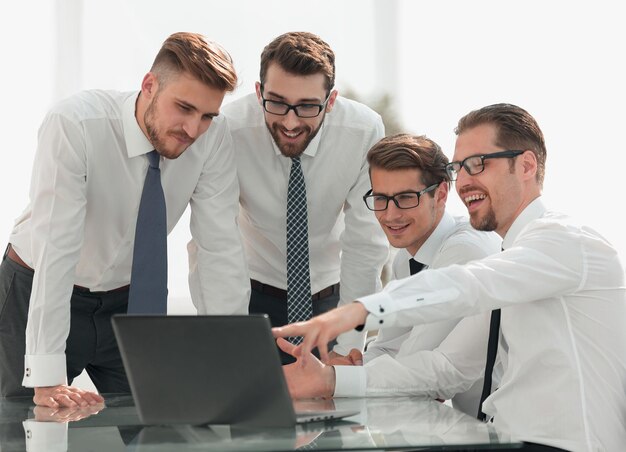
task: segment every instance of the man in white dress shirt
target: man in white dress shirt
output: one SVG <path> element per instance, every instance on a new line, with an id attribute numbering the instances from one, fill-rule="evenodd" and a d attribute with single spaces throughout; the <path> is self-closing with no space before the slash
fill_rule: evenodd
<path id="1" fill-rule="evenodd" d="M 165 41 L 149 73 L 143 79 L 140 92 L 84 91 L 58 103 L 47 115 L 40 129 L 30 192 L 30 204 L 16 221 L 0 270 L 0 387 L 2 396 L 34 394 L 35 403 L 52 407 L 101 403 L 101 396 L 67 385 L 85 368 L 99 392 L 126 392 L 130 391 L 110 322 L 111 315 L 127 311 L 137 211 L 148 166 L 148 154 L 155 149 L 159 156 L 162 187 L 165 195 L 168 232 L 172 230 L 187 206 L 191 205 L 190 290 L 199 313 L 245 314 L 249 292 L 249 282 L 236 223 L 238 188 L 230 137 L 224 119 L 218 116 L 224 95 L 236 87 L 237 77 L 230 57 L 222 48 L 194 33 L 175 33 Z"/>
<path id="2" fill-rule="evenodd" d="M 328 358 L 324 344 L 338 333 L 363 325 L 366 329 L 427 323 L 464 315 L 501 310 L 500 348 L 498 354 L 503 362 L 503 374 L 498 389 L 485 400 L 482 409 L 495 426 L 526 442 L 523 450 L 621 451 L 626 443 L 626 287 L 624 269 L 615 248 L 594 230 L 546 208 L 541 198 L 546 156 L 543 134 L 533 117 L 521 108 L 508 104 L 496 104 L 471 112 L 458 122 L 454 160 L 447 167 L 452 179 L 456 179 L 456 190 L 468 209 L 472 226 L 480 230 L 496 231 L 503 239 L 503 252 L 468 264 L 426 271 L 407 279 L 390 283 L 381 293 L 366 297 L 307 322 L 276 329 L 275 335 L 306 335 L 298 352 L 307 366 L 293 366 L 289 383 L 294 394 L 333 395 L 335 383 L 333 369 L 313 360 L 307 352 L 317 344 L 324 359 Z M 414 393 L 429 393 L 447 390 L 462 383 L 465 374 L 462 356 L 446 362 L 434 362 L 426 351 L 414 355 L 413 371 L 410 378 Z M 474 347 L 475 341 L 468 335 L 465 341 L 468 350 Z"/>
<path id="3" fill-rule="evenodd" d="M 294 32 L 281 35 L 266 46 L 261 56 L 260 81 L 256 83 L 256 92 L 223 107 L 231 131 L 240 186 L 240 226 L 252 284 L 250 313 L 268 313 L 274 327 L 288 323 L 288 299 L 293 289 L 288 290 L 287 215 L 288 185 L 294 162 L 301 167 L 306 189 L 306 212 L 308 223 L 308 258 L 301 258 L 310 273 L 307 301 L 315 315 L 380 288 L 380 273 L 388 254 L 388 244 L 373 215 L 363 204 L 362 196 L 369 187 L 366 153 L 385 133 L 380 116 L 362 104 L 340 97 L 334 88 L 335 76 L 334 53 L 327 43 L 312 33 Z M 352 333 L 341 338 L 337 351 L 345 355 L 353 348 L 362 348 L 365 335 Z M 291 357 L 283 353 L 283 362 L 291 362 Z"/>
<path id="4" fill-rule="evenodd" d="M 500 251 L 501 238 L 493 232 L 480 232 L 472 228 L 466 219 L 453 216 L 446 212 L 446 204 L 449 191 L 449 177 L 445 169 L 448 159 L 435 142 L 423 136 L 400 134 L 381 139 L 368 153 L 367 158 L 370 169 L 371 189 L 364 198 L 368 207 L 373 210 L 391 245 L 399 249 L 393 263 L 392 279 L 401 279 L 428 268 L 439 268 L 455 264 L 462 264 Z M 461 320 L 457 318 L 411 327 L 382 328 L 363 356 L 358 350 L 352 350 L 348 360 L 339 357 L 330 361 L 336 366 L 336 395 L 364 396 L 369 374 L 380 374 L 386 377 L 385 384 L 375 389 L 382 394 L 393 395 L 411 392 L 406 385 L 406 375 L 411 363 L 410 356 L 417 351 L 436 349 Z M 458 391 L 452 395 L 453 406 L 474 417 L 478 413 L 482 379 L 476 374 L 477 381 L 466 391 Z M 479 347 L 478 360 L 484 364 L 487 335 L 485 332 L 483 345 Z M 480 314 L 473 322 L 483 322 L 484 328 L 488 329 L 488 318 Z M 359 364 L 365 362 L 364 366 L 347 367 L 341 364 Z M 449 359 L 445 354 L 441 359 Z"/>

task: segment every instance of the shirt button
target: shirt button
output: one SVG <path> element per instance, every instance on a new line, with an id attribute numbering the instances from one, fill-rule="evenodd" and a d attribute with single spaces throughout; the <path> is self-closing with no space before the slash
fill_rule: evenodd
<path id="1" fill-rule="evenodd" d="M 379 311 L 380 313 L 384 313 L 385 310 L 384 309 L 382 306 L 379 306 Z"/>
<path id="2" fill-rule="evenodd" d="M 31 375 L 31 370 L 30 368 L 26 368 L 25 372 L 25 376 L 28 377 L 32 376 Z"/>
<path id="3" fill-rule="evenodd" d="M 27 439 L 31 439 L 32 438 L 32 434 L 31 430 L 27 430 L 26 433 L 26 437 Z"/>
<path id="4" fill-rule="evenodd" d="M 385 322 L 383 320 L 379 320 L 379 324 L 383 324 Z"/>

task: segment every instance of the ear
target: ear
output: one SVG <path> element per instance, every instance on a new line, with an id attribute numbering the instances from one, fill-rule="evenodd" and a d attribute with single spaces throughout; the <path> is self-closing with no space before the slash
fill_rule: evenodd
<path id="1" fill-rule="evenodd" d="M 261 85 L 260 82 L 255 82 L 255 89 L 258 101 L 261 106 L 262 103 Z"/>
<path id="2" fill-rule="evenodd" d="M 522 176 L 524 180 L 535 179 L 536 176 L 538 163 L 537 162 L 537 158 L 535 154 L 532 150 L 525 150 L 521 156 L 522 172 Z"/>
<path id="3" fill-rule="evenodd" d="M 155 94 L 158 90 L 158 81 L 156 75 L 149 71 L 144 77 L 142 81 L 141 88 L 142 93 L 144 93 L 145 97 L 149 100 L 153 98 Z"/>
<path id="4" fill-rule="evenodd" d="M 438 187 L 435 191 L 435 200 L 437 205 L 439 206 L 440 205 L 445 208 L 445 203 L 447 202 L 447 198 L 449 193 L 449 183 L 445 181 L 444 181 L 440 183 Z"/>
<path id="5" fill-rule="evenodd" d="M 329 113 L 333 109 L 335 101 L 338 95 L 338 91 L 337 90 L 333 90 L 330 95 L 328 101 L 326 105 L 326 113 Z"/>

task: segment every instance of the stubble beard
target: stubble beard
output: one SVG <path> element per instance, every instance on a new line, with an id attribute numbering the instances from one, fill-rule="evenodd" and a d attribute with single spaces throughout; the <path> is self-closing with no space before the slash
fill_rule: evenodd
<path id="1" fill-rule="evenodd" d="M 195 140 L 192 141 L 184 150 L 179 153 L 170 152 L 166 147 L 163 135 L 158 129 L 156 125 L 158 117 L 156 111 L 156 102 L 158 98 L 158 92 L 148 106 L 144 115 L 144 123 L 149 140 L 158 153 L 168 159 L 177 159 Z"/>
<path id="2" fill-rule="evenodd" d="M 476 214 L 470 216 L 470 223 L 473 228 L 479 231 L 495 231 L 497 228 L 497 222 L 496 218 L 495 213 L 492 208 L 489 208 L 486 214 L 482 217 L 480 217 Z"/>
<path id="3" fill-rule="evenodd" d="M 296 144 L 286 144 L 282 142 L 281 126 L 277 123 L 276 123 L 271 126 L 266 121 L 266 125 L 273 139 L 280 151 L 284 156 L 292 158 L 300 156 L 306 149 L 310 143 L 315 137 L 321 128 L 323 121 L 323 119 L 317 128 L 313 129 L 307 125 L 300 127 L 299 129 L 308 134 L 304 141 L 300 145 Z"/>

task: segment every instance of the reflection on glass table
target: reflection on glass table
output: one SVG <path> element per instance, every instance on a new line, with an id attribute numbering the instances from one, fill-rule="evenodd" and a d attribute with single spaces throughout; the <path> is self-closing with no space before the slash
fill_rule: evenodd
<path id="1" fill-rule="evenodd" d="M 466 447 L 497 450 L 515 449 L 521 445 L 506 435 L 448 406 L 435 401 L 409 397 L 346 399 L 297 401 L 297 408 L 315 409 L 321 405 L 325 408 L 333 405 L 338 409 L 357 409 L 358 415 L 334 422 L 301 424 L 293 428 L 249 429 L 233 426 L 142 426 L 130 395 L 105 395 L 105 406 L 56 410 L 33 406 L 31 398 L 0 399 L 0 451 L 128 451 L 212 450 L 227 451 L 348 450 L 407 450 L 419 448 L 425 450 L 453 450 Z"/>

